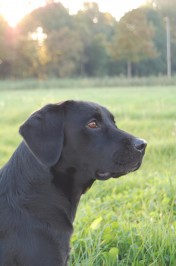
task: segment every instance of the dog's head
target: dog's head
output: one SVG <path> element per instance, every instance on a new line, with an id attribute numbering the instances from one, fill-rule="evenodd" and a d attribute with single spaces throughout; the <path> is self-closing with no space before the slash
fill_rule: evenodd
<path id="1" fill-rule="evenodd" d="M 118 177 L 138 169 L 141 165 L 147 143 L 142 139 L 137 138 L 128 133 L 121 130 L 116 126 L 113 115 L 105 108 L 97 104 L 88 102 L 67 101 L 59 104 L 51 104 L 44 107 L 30 116 L 28 120 L 20 127 L 20 133 L 23 137 L 28 147 L 39 162 L 49 167 L 55 166 L 67 169 L 78 169 L 87 176 L 94 179 L 106 180 L 111 177 Z"/>

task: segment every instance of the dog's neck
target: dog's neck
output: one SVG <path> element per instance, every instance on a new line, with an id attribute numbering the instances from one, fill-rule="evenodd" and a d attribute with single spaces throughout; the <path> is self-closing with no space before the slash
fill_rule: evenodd
<path id="1" fill-rule="evenodd" d="M 30 204 L 35 204 L 36 210 L 40 211 L 37 206 L 38 202 L 37 201 L 41 202 L 41 200 L 43 205 L 47 202 L 46 206 L 54 207 L 58 209 L 61 207 L 68 210 L 67 216 L 71 223 L 73 222 L 79 201 L 82 194 L 93 184 L 94 180 L 92 179 L 83 182 L 84 178 L 81 173 L 77 172 L 73 167 L 68 167 L 65 169 L 60 170 L 59 164 L 51 169 L 42 165 L 33 155 L 27 147 L 24 142 L 22 142 L 12 156 L 8 163 L 3 167 L 1 171 L 3 174 L 3 179 L 1 183 L 1 193 L 3 192 L 10 191 L 10 193 L 15 195 L 16 200 L 19 201 L 19 198 L 22 193 L 28 198 L 28 204 L 27 208 L 30 209 Z M 10 182 L 5 181 L 6 178 L 11 178 Z M 43 197 L 43 191 L 45 191 L 45 198 Z M 36 192 L 34 198 L 30 195 L 34 195 L 34 192 Z M 11 184 L 8 188 L 7 184 Z M 22 200 L 24 197 L 21 197 Z M 31 191 L 34 189 L 35 191 Z"/>
<path id="2" fill-rule="evenodd" d="M 14 190 L 10 192 L 12 193 L 19 194 L 23 191 L 25 192 L 28 188 L 29 184 L 32 184 L 36 182 L 40 182 L 46 180 L 48 180 L 49 176 L 51 175 L 49 170 L 45 167 L 40 164 L 32 154 L 27 147 L 23 141 L 18 147 L 10 159 L 5 166 L 1 169 L 2 173 L 2 184 L 4 184 L 3 190 Z M 10 179 L 10 182 L 6 182 L 5 178 L 6 179 Z"/>
<path id="3" fill-rule="evenodd" d="M 70 203 L 71 207 L 71 211 L 72 221 L 73 221 L 75 216 L 78 204 L 80 200 L 81 195 L 85 193 L 92 185 L 95 180 L 91 179 L 86 180 L 88 181 L 83 181 L 84 177 L 82 173 L 78 171 L 73 167 L 69 167 L 65 169 L 60 170 L 59 164 L 57 167 L 53 167 L 52 172 L 54 177 L 52 181 L 58 190 L 62 192 Z"/>

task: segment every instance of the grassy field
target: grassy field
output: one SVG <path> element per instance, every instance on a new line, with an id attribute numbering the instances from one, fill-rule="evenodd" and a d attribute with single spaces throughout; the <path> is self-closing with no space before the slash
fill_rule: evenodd
<path id="1" fill-rule="evenodd" d="M 83 196 L 79 206 L 75 222 L 75 230 L 72 239 L 72 250 L 70 261 L 70 266 L 129 266 L 176 266 L 176 260 L 176 89 L 172 87 L 152 87 L 113 88 L 55 89 L 50 88 L 46 89 L 30 90 L 0 89 L 0 167 L 5 163 L 21 140 L 18 134 L 18 127 L 32 112 L 46 103 L 62 101 L 66 99 L 89 100 L 97 102 L 109 108 L 115 115 L 118 126 L 148 141 L 148 145 L 145 158 L 142 167 L 138 171 L 116 180 L 102 181 L 97 181 L 88 193 Z"/>

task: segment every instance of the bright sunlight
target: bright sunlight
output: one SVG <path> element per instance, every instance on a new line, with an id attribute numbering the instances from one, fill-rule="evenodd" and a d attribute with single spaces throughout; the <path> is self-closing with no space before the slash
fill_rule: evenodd
<path id="1" fill-rule="evenodd" d="M 18 0 L 14 1 L 10 0 L 0 0 L 0 13 L 8 22 L 12 27 L 15 27 L 24 16 L 29 13 L 34 9 L 38 7 L 43 6 L 46 4 L 47 0 Z M 97 2 L 101 11 L 104 12 L 108 12 L 118 19 L 126 12 L 134 8 L 136 8 L 143 4 L 146 0 L 135 0 L 127 1 L 116 0 L 118 1 L 111 0 L 107 1 L 101 0 L 96 0 L 93 2 Z M 86 0 L 74 0 L 76 1 L 68 0 L 62 0 L 59 2 L 63 3 L 64 6 L 69 9 L 70 13 L 75 13 L 80 9 L 81 9 L 83 4 Z"/>

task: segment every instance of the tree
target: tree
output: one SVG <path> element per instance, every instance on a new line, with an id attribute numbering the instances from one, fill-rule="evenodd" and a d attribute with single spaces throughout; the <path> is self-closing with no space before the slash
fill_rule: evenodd
<path id="1" fill-rule="evenodd" d="M 155 33 L 153 37 L 154 46 L 156 47 L 157 52 L 158 56 L 153 58 L 146 58 L 146 59 L 136 63 L 134 66 L 134 73 L 140 76 L 144 75 L 145 76 L 152 75 L 165 74 L 166 72 L 166 35 L 164 21 L 160 13 L 154 8 L 150 5 L 147 5 L 143 7 L 142 8 L 146 15 L 148 23 L 152 24 L 152 26 L 154 29 Z"/>
<path id="2" fill-rule="evenodd" d="M 63 28 L 58 31 L 52 31 L 52 33 L 48 35 L 48 37 L 46 41 L 46 45 L 48 50 L 49 58 L 50 56 L 50 61 L 48 64 L 48 72 L 50 75 L 54 75 L 60 77 L 65 77 L 72 76 L 79 73 L 78 72 L 78 71 L 80 67 L 80 62 L 83 50 L 82 42 L 81 42 L 79 34 L 75 31 L 75 32 L 70 30 L 70 29 L 66 27 L 64 28 Z"/>
<path id="3" fill-rule="evenodd" d="M 60 29 L 64 27 L 68 27 L 71 28 L 73 24 L 73 20 L 68 11 L 61 3 L 56 3 L 52 1 L 50 2 L 49 2 L 43 7 L 38 8 L 34 10 L 29 14 L 24 17 L 21 21 L 18 26 L 18 28 L 22 34 L 29 34 L 27 33 L 36 31 L 37 27 L 42 27 L 45 33 L 48 34 L 52 31 L 55 31 Z"/>
<path id="4" fill-rule="evenodd" d="M 162 0 L 151 0 L 153 4 L 154 3 L 155 4 L 157 12 L 162 15 L 163 19 L 167 24 L 167 20 L 170 25 L 170 41 L 169 45 L 171 46 L 171 52 L 172 66 L 172 70 L 176 72 L 176 59 L 175 61 L 176 55 L 176 16 L 176 0 L 166 0 L 168 1 Z"/>
<path id="5" fill-rule="evenodd" d="M 11 71 L 11 62 L 13 61 L 14 57 L 14 33 L 13 31 L 3 17 L 0 16 L 0 76 L 4 77 L 8 77 L 10 75 Z"/>
<path id="6" fill-rule="evenodd" d="M 93 39 L 90 46 L 88 47 L 86 53 L 87 51 L 88 58 L 87 62 L 85 64 L 85 71 L 88 76 L 102 76 L 106 74 L 107 72 L 107 67 L 108 57 L 106 45 L 106 41 L 104 39 L 104 35 L 102 34 L 97 34 Z"/>
<path id="7" fill-rule="evenodd" d="M 108 73 L 108 64 L 111 57 L 108 51 L 108 47 L 112 39 L 114 32 L 114 26 L 117 22 L 112 16 L 111 14 L 107 13 L 100 12 L 99 8 L 97 3 L 91 2 L 87 2 L 83 4 L 83 9 L 79 11 L 77 15 L 74 16 L 75 23 L 75 27 L 79 33 L 83 44 L 83 51 L 81 61 L 82 62 L 81 73 L 82 75 L 95 76 L 101 76 L 104 74 Z"/>
<path id="8" fill-rule="evenodd" d="M 123 60 L 127 62 L 127 74 L 130 78 L 132 74 L 132 63 L 136 63 L 148 58 L 153 58 L 157 56 L 156 48 L 153 41 L 154 33 L 154 29 L 151 24 L 148 23 L 146 15 L 144 11 L 140 8 L 131 11 L 127 13 L 123 16 L 119 22 L 114 38 L 111 48 L 112 53 L 117 60 Z"/>
<path id="9" fill-rule="evenodd" d="M 176 9 L 176 1 L 174 0 L 151 0 L 151 1 L 157 8 L 161 13 L 162 11 L 163 16 L 168 16 L 172 17 L 176 19 L 175 11 Z"/>
<path id="10" fill-rule="evenodd" d="M 16 30 L 13 30 L 1 16 L 0 19 L 0 73 L 1 77 L 30 77 L 43 78 L 51 76 L 61 77 L 80 76 L 86 75 L 89 76 L 117 75 L 126 73 L 126 65 L 128 65 L 128 76 L 135 75 L 154 75 L 166 73 L 166 44 L 165 15 L 169 17 L 171 24 L 172 71 L 176 70 L 176 30 L 175 32 L 176 19 L 175 10 L 176 0 L 151 0 L 149 4 L 129 12 L 124 15 L 118 23 L 111 14 L 101 12 L 97 4 L 93 2 L 86 2 L 81 10 L 75 15 L 70 15 L 67 9 L 59 2 L 52 0 L 47 0 L 45 6 L 36 9 L 22 19 Z M 155 1 L 155 7 L 150 3 Z"/>
<path id="11" fill-rule="evenodd" d="M 23 70 L 28 69 L 30 75 L 41 77 L 46 75 L 54 75 L 60 77 L 70 76 L 74 74 L 77 70 L 79 63 L 80 55 L 82 52 L 82 45 L 79 36 L 77 32 L 74 28 L 73 18 L 69 14 L 67 9 L 60 3 L 56 3 L 53 1 L 48 1 L 46 6 L 38 8 L 25 17 L 18 25 L 18 29 L 20 33 L 22 42 L 26 41 L 26 49 L 22 48 L 23 55 L 19 49 L 17 53 L 20 53 L 23 65 Z M 33 36 L 39 26 L 42 28 L 44 33 L 47 37 L 41 44 L 34 40 L 32 40 L 29 37 Z"/>

